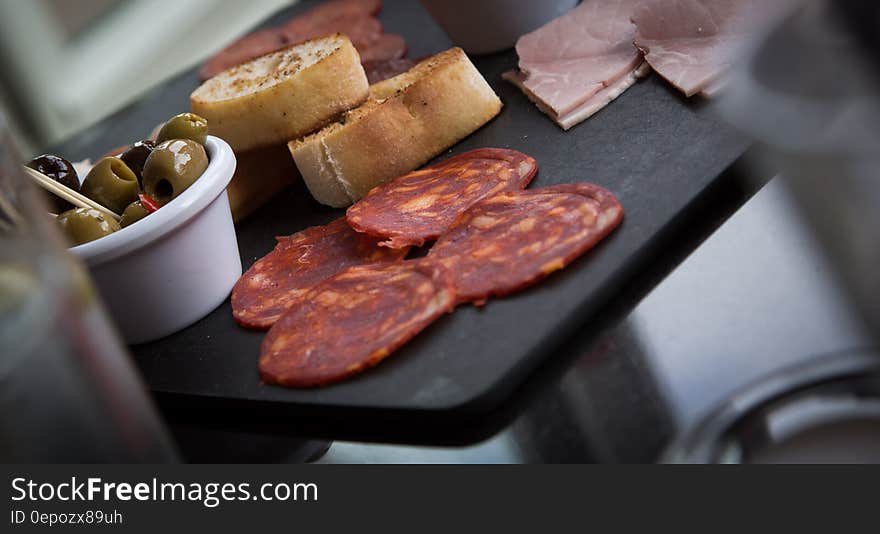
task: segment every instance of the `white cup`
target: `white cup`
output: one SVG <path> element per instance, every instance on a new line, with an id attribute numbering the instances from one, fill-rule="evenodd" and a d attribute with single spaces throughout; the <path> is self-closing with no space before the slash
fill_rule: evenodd
<path id="1" fill-rule="evenodd" d="M 226 191 L 235 169 L 236 161 L 230 146 L 218 138 L 209 136 L 205 146 L 211 162 L 202 176 L 180 195 L 149 216 L 110 235 L 68 249 L 86 264 L 110 314 L 126 342 L 131 344 L 155 340 L 180 330 L 204 317 L 225 300 L 242 271 L 236 236 Z"/>

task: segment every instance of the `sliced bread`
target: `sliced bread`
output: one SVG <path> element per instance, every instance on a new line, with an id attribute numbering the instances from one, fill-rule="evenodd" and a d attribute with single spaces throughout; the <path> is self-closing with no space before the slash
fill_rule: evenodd
<path id="1" fill-rule="evenodd" d="M 310 135 L 290 142 L 288 147 L 311 193 L 318 202 L 334 207 L 345 207 L 360 199 L 373 187 L 415 169 L 474 131 L 498 114 L 502 106 L 501 101 L 483 77 L 460 48 L 453 48 L 422 61 L 407 72 L 372 86 L 370 99 L 361 106 L 343 114 L 341 119 Z"/>
<path id="2" fill-rule="evenodd" d="M 231 68 L 208 80 L 190 95 L 192 111 L 208 119 L 209 133 L 227 141 L 234 150 L 242 151 L 282 144 L 318 129 L 338 117 L 343 112 L 359 105 L 368 98 L 369 85 L 357 52 L 348 38 L 340 33 L 306 41 Z"/>
<path id="3" fill-rule="evenodd" d="M 234 222 L 239 222 L 263 205 L 277 193 L 298 181 L 299 174 L 285 143 L 274 146 L 236 153 L 236 168 L 232 179 L 227 187 L 227 194 Z"/>

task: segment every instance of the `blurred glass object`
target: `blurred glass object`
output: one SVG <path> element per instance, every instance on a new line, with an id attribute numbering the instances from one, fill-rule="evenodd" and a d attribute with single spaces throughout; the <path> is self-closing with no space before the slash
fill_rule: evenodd
<path id="1" fill-rule="evenodd" d="M 138 99 L 143 94 L 171 76 L 197 64 L 291 1 L 287 0 L 75 0 L 0 0 L 0 93 L 6 93 L 6 112 L 31 139 L 32 146 L 38 147 L 59 142 Z"/>
<path id="2" fill-rule="evenodd" d="M 880 463 L 880 357 L 871 351 L 855 351 L 825 355 L 776 372 L 740 391 L 671 443 L 659 460 L 671 463 Z"/>
<path id="3" fill-rule="evenodd" d="M 769 163 L 782 171 L 784 182 L 793 195 L 825 249 L 852 301 L 875 336 L 880 335 L 880 278 L 877 274 L 880 257 L 880 91 L 876 58 L 880 55 L 868 40 L 859 37 L 852 24 L 845 24 L 847 8 L 858 5 L 880 17 L 880 4 L 869 2 L 805 0 L 801 9 L 770 34 L 739 72 L 719 107 L 727 119 L 759 142 Z"/>
<path id="4" fill-rule="evenodd" d="M 131 0 L 79 0 L 75 2 L 68 0 L 41 0 L 46 10 L 54 21 L 63 40 L 71 41 L 88 32 L 92 26 L 100 23 L 102 18 L 112 16 L 112 12 Z"/>
<path id="5" fill-rule="evenodd" d="M 24 177 L 19 167 L 22 163 L 0 114 L 0 462 L 176 462 L 177 453 L 133 365 L 127 351 L 110 322 L 83 267 L 67 252 L 39 193 Z"/>

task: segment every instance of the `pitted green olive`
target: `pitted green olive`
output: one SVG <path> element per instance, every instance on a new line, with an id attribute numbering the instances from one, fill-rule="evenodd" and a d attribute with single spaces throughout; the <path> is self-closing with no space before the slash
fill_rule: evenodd
<path id="1" fill-rule="evenodd" d="M 180 194 L 199 178 L 208 166 L 208 158 L 203 146 L 194 141 L 187 139 L 177 139 L 164 142 L 155 147 L 145 162 L 143 172 L 144 192 L 162 206 Z"/>
<path id="2" fill-rule="evenodd" d="M 161 143 L 168 140 L 179 139 L 190 139 L 202 145 L 205 144 L 208 131 L 208 123 L 205 119 L 193 113 L 182 113 L 171 118 L 161 128 L 157 135 L 156 142 Z"/>
<path id="3" fill-rule="evenodd" d="M 81 188 L 81 193 L 116 213 L 121 213 L 131 202 L 136 201 L 139 190 L 138 181 L 136 175 L 121 159 L 114 157 L 106 157 L 99 161 L 92 169 L 86 177 Z"/>
<path id="4" fill-rule="evenodd" d="M 95 240 L 121 229 L 120 224 L 107 215 L 96 209 L 90 208 L 77 208 L 60 213 L 56 220 L 69 242 L 74 246 Z"/>
<path id="5" fill-rule="evenodd" d="M 142 204 L 140 200 L 139 200 L 132 203 L 127 206 L 122 214 L 120 225 L 124 228 L 145 217 L 150 213 Z"/>

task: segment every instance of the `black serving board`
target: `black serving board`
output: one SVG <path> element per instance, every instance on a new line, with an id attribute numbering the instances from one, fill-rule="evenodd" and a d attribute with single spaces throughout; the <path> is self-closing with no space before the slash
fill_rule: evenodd
<path id="1" fill-rule="evenodd" d="M 374 369 L 344 383 L 320 389 L 294 390 L 260 384 L 256 365 L 263 333 L 242 329 L 233 322 L 229 300 L 195 325 L 162 340 L 131 347 L 149 386 L 168 411 L 194 414 L 197 419 L 246 420 L 270 417 L 299 418 L 326 417 L 338 424 L 328 434 L 346 435 L 346 425 L 373 426 L 380 434 L 382 425 L 394 425 L 405 437 L 408 421 L 416 428 L 425 421 L 474 421 L 493 411 L 563 342 L 600 313 L 603 305 L 637 273 L 673 233 L 670 229 L 681 214 L 695 207 L 702 193 L 747 149 L 748 142 L 715 117 L 704 101 L 687 101 L 654 75 L 642 80 L 594 117 L 564 133 L 512 86 L 501 79 L 501 73 L 517 65 L 514 50 L 472 59 L 506 105 L 496 119 L 440 157 L 480 147 L 508 147 L 528 153 L 539 161 L 540 170 L 531 187 L 586 180 L 605 186 L 617 195 L 626 212 L 622 226 L 591 252 L 536 287 L 509 298 L 491 301 L 482 309 L 464 305 L 438 321 Z M 135 104 L 57 148 L 72 158 L 90 157 L 147 133 L 159 120 L 188 109 L 188 95 L 198 84 L 195 69 L 167 82 Z M 301 184 L 284 192 L 236 228 L 244 269 L 273 248 L 274 236 L 290 234 L 312 225 L 327 223 L 344 213 L 316 204 Z M 416 1 L 386 0 L 381 19 L 387 31 L 403 34 L 414 58 L 449 48 L 451 42 Z M 307 1 L 275 15 L 266 24 L 275 24 L 315 4 Z"/>

